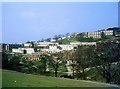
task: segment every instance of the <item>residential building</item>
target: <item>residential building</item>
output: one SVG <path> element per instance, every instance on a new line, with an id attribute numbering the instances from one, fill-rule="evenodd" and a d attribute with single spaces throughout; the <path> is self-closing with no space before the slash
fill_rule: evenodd
<path id="1" fill-rule="evenodd" d="M 52 42 L 53 42 L 57 41 L 54 39 L 49 40 Z"/>
<path id="2" fill-rule="evenodd" d="M 38 42 L 37 41 L 36 46 L 41 47 L 43 47 L 51 45 L 58 45 L 58 43 L 52 42 Z"/>
<path id="3" fill-rule="evenodd" d="M 30 43 L 24 43 L 24 45 L 23 43 L 24 47 L 32 47 L 32 44 Z"/>
<path id="4" fill-rule="evenodd" d="M 101 32 L 88 32 L 87 37 L 90 38 L 101 38 Z"/>
<path id="5" fill-rule="evenodd" d="M 19 49 L 14 48 L 13 47 L 12 52 L 16 53 L 20 53 L 29 54 L 34 53 L 34 48 L 17 48 Z"/>
<path id="6" fill-rule="evenodd" d="M 83 45 L 96 45 L 96 42 L 70 42 L 70 45 L 73 45 L 74 47 L 80 45 L 80 46 Z"/>
<path id="7" fill-rule="evenodd" d="M 74 46 L 72 45 L 58 45 L 60 46 L 62 51 L 66 51 L 65 50 L 69 51 L 74 49 Z"/>
<path id="8" fill-rule="evenodd" d="M 120 37 L 120 30 L 118 31 L 115 32 L 115 37 Z"/>
<path id="9" fill-rule="evenodd" d="M 84 33 L 83 37 L 86 38 L 101 38 L 101 34 L 103 31 L 105 35 L 108 36 L 113 36 L 114 32 L 113 30 L 98 30 L 100 31 L 90 32 L 84 32 L 83 35 Z"/>
<path id="10" fill-rule="evenodd" d="M 80 46 L 81 45 L 87 45 L 91 46 L 92 45 L 96 45 L 96 42 L 81 42 Z"/>
<path id="11" fill-rule="evenodd" d="M 45 49 L 45 47 L 41 49 L 41 51 L 46 52 L 54 53 L 55 52 L 60 52 L 61 51 L 58 46 L 59 45 L 52 44 L 50 45 L 48 45 Z"/>
<path id="12" fill-rule="evenodd" d="M 70 42 L 70 45 L 77 46 L 77 45 L 81 45 L 81 42 L 80 42 L 74 41 L 76 42 Z"/>
<path id="13" fill-rule="evenodd" d="M 33 60 L 40 60 L 41 54 L 40 52 L 35 52 L 37 53 L 28 54 L 24 54 L 23 57 L 24 59 Z"/>

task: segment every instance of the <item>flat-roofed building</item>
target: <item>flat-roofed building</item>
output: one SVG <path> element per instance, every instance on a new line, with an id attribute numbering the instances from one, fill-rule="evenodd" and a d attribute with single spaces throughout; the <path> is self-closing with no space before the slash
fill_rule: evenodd
<path id="1" fill-rule="evenodd" d="M 58 43 L 54 42 L 37 42 L 36 45 L 37 46 L 39 47 L 51 45 L 58 45 Z"/>
<path id="2" fill-rule="evenodd" d="M 35 52 L 37 53 L 28 54 L 24 54 L 23 57 L 24 59 L 33 60 L 40 60 L 41 54 L 40 52 Z"/>
<path id="3" fill-rule="evenodd" d="M 32 47 L 32 44 L 30 43 L 24 43 L 24 45 L 23 43 L 24 47 Z"/>
<path id="4" fill-rule="evenodd" d="M 80 45 L 82 43 L 80 42 L 74 41 L 76 42 L 70 42 L 70 45 Z"/>
<path id="5" fill-rule="evenodd" d="M 60 46 L 62 51 L 68 50 L 67 51 L 75 49 L 74 48 L 74 46 L 72 45 L 58 45 Z"/>
<path id="6" fill-rule="evenodd" d="M 106 36 L 113 36 L 114 31 L 112 30 L 98 30 L 100 31 L 90 32 L 84 32 L 83 35 L 84 33 L 83 37 L 86 38 L 101 38 L 102 31 Z"/>
<path id="7" fill-rule="evenodd" d="M 24 53 L 22 49 L 18 48 L 19 49 L 14 48 L 13 47 L 12 52 L 17 53 Z"/>
<path id="8" fill-rule="evenodd" d="M 88 38 L 101 38 L 101 32 L 88 32 Z"/>
<path id="9" fill-rule="evenodd" d="M 73 45 L 74 47 L 80 45 L 80 46 L 83 45 L 96 45 L 96 42 L 70 42 L 70 45 Z"/>
<path id="10" fill-rule="evenodd" d="M 29 54 L 34 53 L 34 48 L 20 48 L 16 49 L 14 48 L 13 47 L 12 52 L 17 53 L 22 53 L 27 54 L 25 53 Z"/>
<path id="11" fill-rule="evenodd" d="M 92 45 L 96 45 L 96 42 L 81 42 L 81 45 L 87 45 L 91 46 Z"/>

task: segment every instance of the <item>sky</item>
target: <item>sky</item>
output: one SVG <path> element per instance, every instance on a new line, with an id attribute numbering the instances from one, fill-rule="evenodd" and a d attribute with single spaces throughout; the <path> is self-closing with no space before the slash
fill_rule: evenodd
<path id="1" fill-rule="evenodd" d="M 89 32 L 98 30 L 102 29 L 106 29 L 110 27 L 118 27 L 118 3 L 116 2 L 15 2 L 3 2 L 2 5 L 2 43 L 22 43 L 28 41 L 35 41 L 39 40 L 43 38 L 52 38 L 56 35 L 69 33 L 78 32 Z"/>

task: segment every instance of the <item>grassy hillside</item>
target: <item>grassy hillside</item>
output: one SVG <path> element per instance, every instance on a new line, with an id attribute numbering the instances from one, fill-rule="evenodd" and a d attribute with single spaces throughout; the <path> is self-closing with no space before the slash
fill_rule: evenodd
<path id="1" fill-rule="evenodd" d="M 70 44 L 68 43 L 76 41 L 81 42 L 94 42 L 101 41 L 105 41 L 109 39 L 113 38 L 113 36 L 106 36 L 106 38 L 105 39 L 99 38 L 82 38 L 74 36 L 72 36 L 72 37 L 59 40 L 57 42 L 61 44 Z"/>
<path id="2" fill-rule="evenodd" d="M 4 87 L 106 87 L 107 85 L 105 84 L 92 82 L 88 81 L 78 80 L 73 80 L 69 79 L 59 78 L 44 76 L 37 75 L 25 74 L 13 71 L 3 70 L 3 74 L 2 78 L 3 76 L 2 85 Z"/>
<path id="3" fill-rule="evenodd" d="M 2 69 L 0 69 L 0 88 L 2 88 L 2 80 L 1 82 L 2 78 Z"/>

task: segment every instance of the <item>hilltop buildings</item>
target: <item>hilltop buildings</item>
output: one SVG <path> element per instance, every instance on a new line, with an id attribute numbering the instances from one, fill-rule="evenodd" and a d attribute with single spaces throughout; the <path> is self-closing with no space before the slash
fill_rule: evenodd
<path id="1" fill-rule="evenodd" d="M 82 42 L 74 41 L 70 41 L 70 43 L 64 44 L 60 44 L 54 39 L 49 40 L 51 41 L 46 41 L 44 40 L 42 41 L 28 42 L 20 44 L 3 44 L 3 50 L 12 52 L 13 53 L 18 53 L 23 54 L 25 59 L 28 59 L 33 60 L 31 59 L 38 60 L 40 56 L 41 51 L 42 52 L 45 53 L 52 53 L 64 51 L 71 51 L 76 49 L 77 48 L 79 47 L 77 46 L 83 46 L 87 45 L 91 46 L 94 45 L 94 46 L 98 44 L 95 42 Z M 86 38 L 101 38 L 101 35 L 103 32 L 105 36 L 116 36 L 116 37 L 120 36 L 120 32 L 119 28 L 108 28 L 110 29 L 95 31 L 96 32 L 91 32 L 75 33 L 71 34 L 73 35 L 68 35 L 68 37 L 64 36 L 60 38 L 58 38 L 58 40 L 65 39 L 70 39 L 70 37 L 74 36 L 78 36 L 78 35 L 83 37 Z"/>
<path id="2" fill-rule="evenodd" d="M 113 28 L 111 28 L 100 30 L 93 32 L 83 32 L 83 37 L 86 38 L 101 38 L 101 34 L 104 33 L 105 36 L 114 36 L 116 34 L 114 33 L 120 29 L 116 27 Z"/>
<path id="3" fill-rule="evenodd" d="M 113 30 L 103 30 L 103 31 L 90 32 L 88 32 L 84 33 L 84 37 L 87 38 L 101 38 L 101 36 L 102 32 L 106 35 L 104 36 L 113 36 Z"/>
<path id="4" fill-rule="evenodd" d="M 74 49 L 79 46 L 86 45 L 96 45 L 96 42 L 70 42 L 70 44 L 61 44 L 54 42 L 37 42 L 39 43 L 35 43 L 35 47 L 37 47 L 37 52 L 48 52 L 53 53 L 63 51 L 69 51 Z M 30 42 L 28 46 L 27 44 L 28 47 L 26 49 L 26 45 L 24 45 L 24 48 L 14 48 L 13 47 L 12 52 L 17 53 L 30 54 L 35 53 L 35 52 L 34 48 L 30 48 L 30 46 L 29 48 Z"/>
<path id="5" fill-rule="evenodd" d="M 14 53 L 22 54 L 23 56 L 23 58 L 30 60 L 39 60 L 43 52 L 44 53 L 53 53 L 65 51 L 71 51 L 75 49 L 79 46 L 86 45 L 96 45 L 96 42 L 70 42 L 70 44 L 60 44 L 56 42 L 35 42 L 34 45 L 35 48 L 32 48 L 31 43 L 26 43 L 22 44 L 25 46 L 17 48 L 13 48 L 12 51 Z M 36 47 L 37 53 L 35 50 Z"/>

